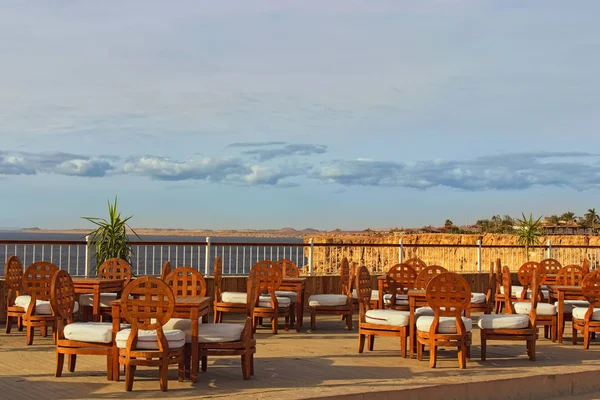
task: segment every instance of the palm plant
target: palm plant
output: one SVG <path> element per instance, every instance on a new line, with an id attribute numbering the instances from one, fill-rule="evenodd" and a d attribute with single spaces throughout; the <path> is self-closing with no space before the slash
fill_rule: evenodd
<path id="1" fill-rule="evenodd" d="M 592 208 L 587 210 L 588 211 L 584 216 L 584 217 L 586 224 L 594 230 L 597 223 L 600 222 L 600 217 L 597 213 L 595 209 L 596 208 Z"/>
<path id="2" fill-rule="evenodd" d="M 526 257 L 529 261 L 529 247 L 540 244 L 540 237 L 542 234 L 540 227 L 541 220 L 541 216 L 536 220 L 534 220 L 532 214 L 527 218 L 523 212 L 522 215 L 522 219 L 518 219 L 519 226 L 518 237 L 518 242 L 525 246 Z"/>
<path id="3" fill-rule="evenodd" d="M 96 268 L 109 258 L 120 258 L 130 263 L 132 252 L 132 246 L 127 233 L 127 229 L 130 229 L 139 240 L 140 238 L 137 234 L 127 223 L 132 217 L 121 218 L 121 214 L 117 210 L 117 197 L 115 197 L 114 203 L 108 202 L 108 210 L 109 216 L 108 220 L 103 218 L 91 217 L 81 217 L 97 225 L 97 228 L 89 234 L 91 238 L 88 245 L 95 248 L 95 254 Z"/>

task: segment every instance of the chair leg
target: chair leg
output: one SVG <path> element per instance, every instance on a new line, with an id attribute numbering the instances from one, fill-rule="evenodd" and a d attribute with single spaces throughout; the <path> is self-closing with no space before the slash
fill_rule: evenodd
<path id="1" fill-rule="evenodd" d="M 58 353 L 57 351 L 56 356 L 56 364 L 55 377 L 61 377 L 64 363 L 64 354 L 62 353 Z"/>
<path id="2" fill-rule="evenodd" d="M 206 372 L 207 368 L 207 356 L 204 352 L 201 356 L 201 370 L 204 372 Z"/>
<path id="3" fill-rule="evenodd" d="M 401 355 L 404 358 L 406 358 L 407 354 L 407 338 L 405 334 L 404 334 L 400 337 Z"/>
<path id="4" fill-rule="evenodd" d="M 250 361 L 250 371 L 252 376 L 254 376 L 254 354 L 252 351 L 249 355 Z"/>
<path id="5" fill-rule="evenodd" d="M 161 364 L 159 368 L 160 380 L 160 387 L 161 391 L 166 392 L 168 389 L 168 357 L 164 357 Z"/>
<path id="6" fill-rule="evenodd" d="M 219 321 L 219 311 L 215 310 L 213 315 L 213 319 L 214 323 L 218 323 Z"/>
<path id="7" fill-rule="evenodd" d="M 112 380 L 113 378 L 113 368 L 112 353 L 110 349 L 107 352 L 107 380 Z"/>
<path id="8" fill-rule="evenodd" d="M 486 361 L 486 349 L 487 341 L 486 334 L 485 330 L 481 330 L 480 333 L 480 341 L 481 357 L 481 361 Z"/>
<path id="9" fill-rule="evenodd" d="M 126 391 L 131 391 L 133 386 L 134 373 L 135 373 L 132 365 L 130 364 L 126 364 L 125 367 L 125 379 Z"/>
<path id="10" fill-rule="evenodd" d="M 350 312 L 347 316 L 346 321 L 346 325 L 348 330 L 352 330 L 352 312 Z"/>
<path id="11" fill-rule="evenodd" d="M 536 353 L 535 355 L 536 350 L 535 348 L 536 344 L 536 340 L 534 339 L 527 341 L 527 351 L 530 361 L 535 361 L 536 359 Z"/>
<path id="12" fill-rule="evenodd" d="M 375 335 L 369 335 L 368 338 L 368 345 L 369 351 L 373 351 L 374 347 L 375 337 Z"/>
<path id="13" fill-rule="evenodd" d="M 572 344 L 575 345 L 577 344 L 577 330 L 574 323 L 572 321 Z"/>
<path id="14" fill-rule="evenodd" d="M 365 335 L 363 334 L 359 334 L 358 348 L 358 352 L 363 354 L 365 342 Z"/>
<path id="15" fill-rule="evenodd" d="M 47 337 L 48 333 L 48 327 L 46 325 L 42 325 L 40 328 L 40 330 L 42 337 Z"/>
<path id="16" fill-rule="evenodd" d="M 30 326 L 27 326 L 27 331 L 26 344 L 28 345 L 32 345 L 34 336 L 34 327 Z"/>
<path id="17" fill-rule="evenodd" d="M 583 341 L 584 349 L 589 349 L 590 339 L 590 334 L 588 326 L 587 327 L 587 323 L 584 327 L 583 334 L 584 343 Z"/>
<path id="18" fill-rule="evenodd" d="M 316 312 L 315 308 L 311 308 L 311 330 L 313 330 L 313 332 L 316 328 Z"/>
<path id="19" fill-rule="evenodd" d="M 423 354 L 424 350 L 424 346 L 417 340 L 416 346 L 417 348 L 417 359 L 418 361 L 422 361 Z"/>
<path id="20" fill-rule="evenodd" d="M 68 366 L 69 372 L 73 372 L 75 371 L 76 363 L 76 354 L 69 354 L 68 361 Z"/>
<path id="21" fill-rule="evenodd" d="M 430 343 L 430 366 L 431 368 L 435 368 L 436 367 L 437 359 L 437 346 L 434 340 L 431 340 Z"/>
<path id="22" fill-rule="evenodd" d="M 20 317 L 17 317 L 17 327 L 19 331 L 22 331 L 24 326 L 23 325 L 23 320 L 22 316 L 18 316 Z"/>
<path id="23" fill-rule="evenodd" d="M 185 365 L 184 361 L 183 361 L 178 364 L 178 381 L 182 383 L 185 377 Z"/>
<path id="24" fill-rule="evenodd" d="M 251 376 L 251 361 L 250 355 L 246 354 L 245 354 L 241 356 L 242 367 L 243 379 L 245 380 L 249 380 Z"/>
<path id="25" fill-rule="evenodd" d="M 6 320 L 6 328 L 5 333 L 8 334 L 11 332 L 11 322 L 12 324 L 11 318 L 13 318 L 7 315 Z"/>

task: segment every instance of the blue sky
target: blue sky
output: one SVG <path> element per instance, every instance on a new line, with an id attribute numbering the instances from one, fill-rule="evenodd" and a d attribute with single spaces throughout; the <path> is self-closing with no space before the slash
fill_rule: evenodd
<path id="1" fill-rule="evenodd" d="M 600 2 L 594 1 L 427 0 L 231 1 L 149 1 L 18 1 L 0 1 L 0 180 L 3 190 L 0 226 L 63 228 L 90 226 L 80 215 L 106 216 L 106 200 L 118 195 L 122 213 L 133 217 L 133 227 L 210 228 L 280 228 L 357 229 L 404 226 L 441 225 L 448 217 L 459 225 L 496 214 L 519 216 L 521 212 L 548 215 L 571 210 L 582 216 L 589 207 L 600 207 L 600 25 Z"/>

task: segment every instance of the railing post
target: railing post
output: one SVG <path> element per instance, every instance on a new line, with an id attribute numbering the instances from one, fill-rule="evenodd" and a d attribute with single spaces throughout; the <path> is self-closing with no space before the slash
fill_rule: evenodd
<path id="1" fill-rule="evenodd" d="M 479 239 L 477 241 L 478 248 L 477 259 L 478 259 L 477 264 L 478 264 L 477 267 L 478 272 L 482 272 L 482 241 L 483 240 Z"/>
<path id="2" fill-rule="evenodd" d="M 90 251 L 90 235 L 86 235 L 85 238 L 86 242 L 85 255 L 85 259 L 84 272 L 86 277 L 89 277 L 90 257 L 91 256 Z"/>
<path id="3" fill-rule="evenodd" d="M 311 276 L 312 276 L 313 270 L 313 261 L 314 249 L 314 245 L 313 238 L 310 238 L 309 240 L 310 248 L 309 246 L 308 266 L 308 275 Z"/>
<path id="4" fill-rule="evenodd" d="M 210 237 L 206 237 L 206 243 L 205 262 L 204 275 L 208 277 L 209 272 L 210 260 L 211 240 Z"/>
<path id="5" fill-rule="evenodd" d="M 404 239 L 400 238 L 398 244 L 399 244 L 399 248 L 398 263 L 402 263 L 403 261 L 403 240 Z"/>
<path id="6" fill-rule="evenodd" d="M 547 247 L 546 252 L 547 250 L 546 258 L 550 259 L 551 258 L 552 258 L 551 244 L 551 240 L 549 239 L 547 239 Z"/>

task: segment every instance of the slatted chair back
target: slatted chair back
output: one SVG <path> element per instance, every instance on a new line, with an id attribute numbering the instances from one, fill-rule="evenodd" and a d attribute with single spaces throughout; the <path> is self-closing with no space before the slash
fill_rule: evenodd
<path id="1" fill-rule="evenodd" d="M 276 263 L 268 260 L 263 260 L 255 264 L 251 269 L 255 274 L 257 289 L 260 293 L 265 293 L 269 295 L 271 299 L 272 308 L 278 308 L 278 302 L 275 293 L 283 281 L 283 277 L 281 269 Z M 259 296 L 257 296 L 255 300 L 255 307 L 259 301 Z"/>
<path id="2" fill-rule="evenodd" d="M 471 305 L 471 291 L 469 283 L 457 273 L 449 272 L 443 272 L 432 277 L 429 282 L 426 289 L 426 299 L 428 304 L 434 311 L 434 320 L 430 329 L 430 334 L 436 333 L 440 317 L 456 317 L 457 334 L 463 335 L 467 333 L 462 317 L 463 312 Z"/>
<path id="3" fill-rule="evenodd" d="M 214 286 L 214 302 L 221 302 L 221 295 L 223 292 L 223 286 L 222 263 L 221 259 L 218 255 L 215 259 L 213 268 Z"/>
<path id="4" fill-rule="evenodd" d="M 8 258 L 6 262 L 4 271 L 5 283 L 7 292 L 6 295 L 7 300 L 6 305 L 9 307 L 14 305 L 15 298 L 22 294 L 23 267 L 22 263 L 18 257 L 13 255 Z"/>
<path id="5" fill-rule="evenodd" d="M 516 314 L 513 304 L 511 295 L 512 291 L 512 279 L 510 270 L 507 266 L 503 266 L 501 270 L 502 270 L 501 277 L 501 281 L 504 292 L 504 297 L 503 295 L 505 310 L 506 314 Z"/>
<path id="6" fill-rule="evenodd" d="M 585 256 L 582 263 L 582 267 L 586 273 L 586 274 L 590 272 L 590 262 L 588 258 L 586 257 Z"/>
<path id="7" fill-rule="evenodd" d="M 36 304 L 34 300 L 40 300 L 49 301 L 51 297 L 51 280 L 53 276 L 59 269 L 57 266 L 49 262 L 44 261 L 40 261 L 32 264 L 26 269 L 23 275 L 22 285 L 25 293 L 31 296 L 32 300 L 30 303 L 30 308 Z"/>
<path id="8" fill-rule="evenodd" d="M 527 293 L 531 286 L 535 270 L 539 272 L 538 281 L 538 285 L 544 284 L 546 277 L 546 271 L 545 267 L 541 264 L 534 261 L 530 261 L 525 263 L 519 268 L 518 273 L 518 279 L 522 286 L 523 286 L 523 290 L 520 297 L 522 300 L 526 299 Z M 541 294 L 541 290 L 539 293 Z"/>
<path id="9" fill-rule="evenodd" d="M 124 287 L 128 285 L 132 278 L 132 273 L 130 264 L 126 261 L 119 258 L 110 258 L 103 262 L 101 266 L 98 269 L 98 277 L 101 279 L 123 279 L 125 280 L 123 284 Z"/>
<path id="10" fill-rule="evenodd" d="M 256 300 L 260 295 L 259 291 L 259 287 L 255 271 L 250 269 L 249 276 L 247 282 L 247 291 L 246 289 L 247 297 L 247 303 L 246 301 L 247 309 L 247 317 L 252 318 L 255 306 L 257 302 Z"/>
<path id="11" fill-rule="evenodd" d="M 415 283 L 415 288 L 419 290 L 425 290 L 430 280 L 435 276 L 441 273 L 448 272 L 445 268 L 437 265 L 432 265 L 422 269 L 418 274 Z"/>
<path id="12" fill-rule="evenodd" d="M 175 296 L 206 296 L 207 287 L 206 282 L 202 274 L 197 270 L 188 266 L 182 266 L 171 271 L 164 281 L 167 283 L 172 290 Z"/>
<path id="13" fill-rule="evenodd" d="M 364 323 L 366 322 L 365 315 L 367 311 L 371 309 L 371 301 L 372 283 L 371 276 L 366 266 L 362 266 L 357 268 L 355 276 L 355 281 L 357 296 L 359 303 L 359 321 Z"/>
<path id="14" fill-rule="evenodd" d="M 167 277 L 170 273 L 172 270 L 171 264 L 170 261 L 166 261 L 163 265 L 161 272 L 161 277 L 160 275 L 161 280 L 165 281 Z"/>
<path id="15" fill-rule="evenodd" d="M 491 305 L 494 300 L 494 298 L 496 291 L 497 283 L 496 285 L 496 280 L 495 263 L 491 261 L 490 265 L 490 269 L 488 279 L 488 288 L 486 294 L 486 304 Z"/>
<path id="16" fill-rule="evenodd" d="M 495 280 L 496 284 L 495 295 L 496 296 L 502 293 L 500 289 L 502 285 L 503 280 L 502 277 L 502 266 L 501 259 L 497 257 L 495 264 Z"/>
<path id="17" fill-rule="evenodd" d="M 279 265 L 282 270 L 283 277 L 286 278 L 297 278 L 301 275 L 299 269 L 294 262 L 288 259 L 284 259 L 276 261 L 276 264 Z"/>
<path id="18" fill-rule="evenodd" d="M 548 259 L 541 260 L 540 263 L 544 268 L 546 273 L 546 275 L 551 274 L 553 275 L 558 273 L 559 271 L 562 267 L 562 265 L 558 260 L 550 258 L 546 258 Z"/>
<path id="19" fill-rule="evenodd" d="M 586 274 L 585 270 L 581 266 L 577 265 L 568 265 L 561 268 L 557 274 L 556 281 L 556 285 L 581 286 Z"/>
<path id="20" fill-rule="evenodd" d="M 53 275 L 51 282 L 51 305 L 56 315 L 62 323 L 59 323 L 58 336 L 61 340 L 64 336 L 62 329 L 65 325 L 73 322 L 73 316 L 76 296 L 73 282 L 68 272 L 63 270 L 60 270 Z"/>
<path id="21" fill-rule="evenodd" d="M 409 264 L 399 263 L 391 267 L 386 274 L 386 283 L 389 291 L 392 295 L 399 294 L 406 294 L 411 289 L 415 289 L 417 275 L 416 271 Z"/>
<path id="22" fill-rule="evenodd" d="M 529 314 L 530 320 L 530 326 L 533 331 L 537 330 L 536 322 L 537 318 L 537 313 L 536 313 L 538 301 L 541 297 L 541 293 L 540 286 L 544 282 L 545 278 L 545 270 L 542 268 L 538 269 L 534 269 L 532 276 L 530 287 L 532 292 L 531 300 L 532 306 Z"/>
<path id="23" fill-rule="evenodd" d="M 418 275 L 425 267 L 426 269 L 427 265 L 424 261 L 417 257 L 412 257 L 414 258 L 410 258 L 407 260 L 403 261 L 403 263 L 408 265 L 412 267 Z"/>
<path id="24" fill-rule="evenodd" d="M 582 283 L 582 293 L 588 300 L 590 304 L 589 309 L 587 314 L 592 314 L 594 307 L 600 307 L 600 270 L 596 270 L 591 272 L 586 275 Z M 586 314 L 586 320 L 588 317 Z"/>
<path id="25" fill-rule="evenodd" d="M 124 288 L 121 299 L 121 308 L 123 316 L 131 326 L 131 331 L 126 344 L 126 350 L 129 352 L 136 349 L 139 330 L 152 330 L 156 331 L 159 351 L 166 353 L 169 350 L 168 343 L 163 331 L 163 325 L 170 319 L 173 314 L 175 305 L 175 298 L 173 292 L 165 282 L 157 278 L 149 276 L 144 276 L 134 280 Z"/>
<path id="26" fill-rule="evenodd" d="M 342 294 L 349 296 L 351 296 L 351 294 L 353 283 L 351 282 L 350 271 L 350 267 L 348 259 L 345 256 L 341 261 L 339 270 L 340 270 L 341 283 L 342 287 Z"/>

